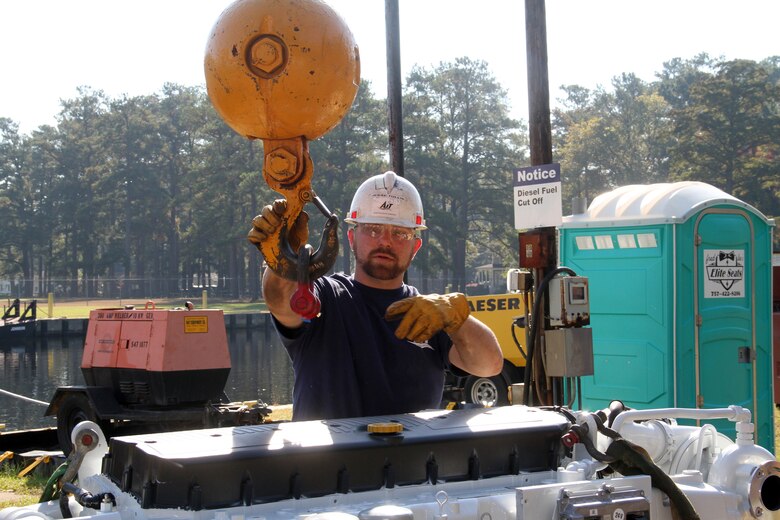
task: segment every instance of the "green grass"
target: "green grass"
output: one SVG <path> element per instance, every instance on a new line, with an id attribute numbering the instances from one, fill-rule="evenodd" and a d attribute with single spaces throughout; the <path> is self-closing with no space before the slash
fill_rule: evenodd
<path id="1" fill-rule="evenodd" d="M 44 487 L 48 479 L 48 475 L 34 471 L 29 475 L 20 478 L 18 474 L 23 468 L 15 464 L 4 462 L 0 466 L 0 504 L 0 508 L 29 505 L 38 502 Z"/>
<path id="2" fill-rule="evenodd" d="M 38 318 L 88 318 L 90 310 L 110 308 L 122 308 L 128 305 L 132 305 L 137 309 L 142 309 L 146 307 L 149 300 L 141 299 L 119 299 L 103 300 L 99 299 L 85 300 L 54 300 L 51 315 L 49 311 L 48 303 L 46 299 L 38 301 Z M 264 302 L 253 302 L 226 300 L 214 298 L 208 298 L 207 303 L 207 309 L 222 309 L 226 314 L 235 313 L 249 313 L 265 311 L 267 308 Z M 161 299 L 153 300 L 155 309 L 171 309 L 184 306 L 187 299 Z M 190 299 L 196 309 L 202 308 L 202 299 Z"/>

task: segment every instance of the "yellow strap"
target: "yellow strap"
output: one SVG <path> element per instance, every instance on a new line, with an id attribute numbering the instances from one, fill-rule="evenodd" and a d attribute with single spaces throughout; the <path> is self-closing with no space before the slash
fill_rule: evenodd
<path id="1" fill-rule="evenodd" d="M 49 463 L 51 460 L 49 456 L 39 456 L 28 466 L 21 471 L 18 475 L 18 477 L 22 477 L 26 475 L 32 471 L 36 467 L 43 462 L 44 463 Z"/>

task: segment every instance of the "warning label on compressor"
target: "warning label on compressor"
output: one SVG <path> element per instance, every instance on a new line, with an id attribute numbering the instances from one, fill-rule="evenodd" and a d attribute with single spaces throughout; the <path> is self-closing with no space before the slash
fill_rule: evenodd
<path id="1" fill-rule="evenodd" d="M 704 298 L 740 298 L 745 296 L 745 282 L 744 278 L 745 254 L 744 250 L 726 249 L 710 249 L 704 251 Z"/>
<path id="2" fill-rule="evenodd" d="M 184 318 L 184 329 L 185 333 L 208 333 L 208 316 L 189 316 Z"/>

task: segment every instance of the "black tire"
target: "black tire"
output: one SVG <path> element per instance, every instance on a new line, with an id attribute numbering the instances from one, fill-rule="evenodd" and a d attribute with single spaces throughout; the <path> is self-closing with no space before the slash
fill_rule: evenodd
<path id="1" fill-rule="evenodd" d="M 95 412 L 92 408 L 86 395 L 79 393 L 74 393 L 64 397 L 58 409 L 57 416 L 57 436 L 59 445 L 64 454 L 68 455 L 72 449 L 71 434 L 75 426 L 82 421 L 93 421 L 102 427 Z"/>
<path id="2" fill-rule="evenodd" d="M 483 377 L 469 376 L 464 386 L 464 390 L 466 403 L 476 404 L 488 407 L 497 406 L 501 406 L 509 404 L 508 393 L 508 384 L 502 375 L 490 377 Z"/>

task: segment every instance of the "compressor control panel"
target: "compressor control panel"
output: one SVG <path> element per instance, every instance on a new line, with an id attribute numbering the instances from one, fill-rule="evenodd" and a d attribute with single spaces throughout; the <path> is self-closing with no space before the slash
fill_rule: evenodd
<path id="1" fill-rule="evenodd" d="M 588 278 L 579 276 L 554 277 L 549 284 L 549 299 L 550 325 L 560 327 L 581 327 L 590 324 L 590 312 Z"/>

